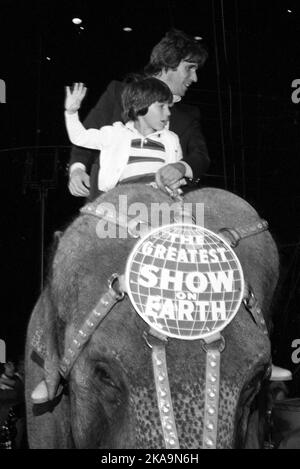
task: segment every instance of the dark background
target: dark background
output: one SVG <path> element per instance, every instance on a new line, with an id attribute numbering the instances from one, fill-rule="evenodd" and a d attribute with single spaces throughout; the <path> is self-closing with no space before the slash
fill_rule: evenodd
<path id="1" fill-rule="evenodd" d="M 299 298 L 300 294 L 299 268 L 300 186 L 299 180 L 300 106 L 291 101 L 292 81 L 300 77 L 300 4 L 295 0 L 164 0 L 96 1 L 0 0 L 0 78 L 6 82 L 6 104 L 0 104 L 1 230 L 2 276 L 0 337 L 6 341 L 8 355 L 20 355 L 23 349 L 26 325 L 47 270 L 47 258 L 55 231 L 61 229 L 74 217 L 83 201 L 69 195 L 67 188 L 67 165 L 69 154 L 69 144 L 64 127 L 63 116 L 64 86 L 75 81 L 85 81 L 89 91 L 81 112 L 82 118 L 95 103 L 111 79 L 122 79 L 127 72 L 138 70 L 147 62 L 151 49 L 172 26 L 194 35 L 201 36 L 209 51 L 209 60 L 199 74 L 199 81 L 188 91 L 185 101 L 199 106 L 212 163 L 204 184 L 228 189 L 247 199 L 269 222 L 280 251 L 282 263 L 281 292 L 278 296 L 273 339 L 273 349 L 275 362 L 297 372 L 297 365 L 291 361 L 291 342 L 300 336 Z M 75 26 L 71 20 L 75 15 L 83 19 L 82 24 Z M 134 29 L 129 33 L 122 30 L 125 25 Z"/>

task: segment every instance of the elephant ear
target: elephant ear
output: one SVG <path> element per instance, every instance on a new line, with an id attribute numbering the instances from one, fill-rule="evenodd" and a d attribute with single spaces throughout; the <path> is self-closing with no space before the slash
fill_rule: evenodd
<path id="1" fill-rule="evenodd" d="M 60 381 L 60 376 L 58 371 L 59 357 L 59 353 L 57 331 L 57 318 L 55 313 L 55 309 L 52 303 L 49 289 L 47 286 L 39 299 L 32 314 L 27 333 L 26 356 L 26 365 L 25 384 L 29 445 L 33 448 L 66 448 L 71 446 L 69 437 L 70 433 L 69 404 L 69 400 L 67 395 L 56 396 L 56 391 Z M 42 382 L 46 388 L 46 395 L 43 403 L 37 404 L 33 402 L 32 396 L 41 385 Z"/>
<path id="2" fill-rule="evenodd" d="M 48 287 L 41 296 L 41 297 L 38 303 L 39 306 L 37 315 L 35 319 L 35 330 L 31 339 L 31 345 L 32 349 L 31 358 L 33 360 L 44 369 L 44 380 L 40 382 L 33 392 L 32 397 L 34 403 L 44 402 L 49 400 L 53 400 L 57 391 L 60 382 L 58 349 L 56 333 L 56 320 L 53 306 L 51 303 Z"/>

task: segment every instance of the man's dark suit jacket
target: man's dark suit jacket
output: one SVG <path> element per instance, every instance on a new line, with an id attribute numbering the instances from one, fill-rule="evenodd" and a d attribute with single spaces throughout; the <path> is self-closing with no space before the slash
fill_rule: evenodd
<path id="1" fill-rule="evenodd" d="M 176 133 L 179 137 L 183 153 L 183 158 L 191 167 L 195 178 L 201 177 L 207 170 L 210 162 L 205 141 L 201 130 L 200 121 L 200 113 L 197 107 L 184 104 L 180 102 L 174 105 L 171 109 L 170 124 L 169 129 Z M 121 95 L 124 85 L 120 82 L 116 81 L 112 81 L 96 105 L 91 111 L 83 123 L 86 128 L 99 128 L 105 125 L 110 125 L 117 121 L 122 121 L 122 108 Z M 99 151 L 87 149 L 73 145 L 71 154 L 70 165 L 76 162 L 84 163 L 87 171 L 90 175 L 90 194 L 89 199 L 92 200 L 96 198 L 98 194 Z"/>

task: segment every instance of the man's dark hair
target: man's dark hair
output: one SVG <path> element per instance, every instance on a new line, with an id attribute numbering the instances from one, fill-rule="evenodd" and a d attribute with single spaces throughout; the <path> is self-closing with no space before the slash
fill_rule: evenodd
<path id="1" fill-rule="evenodd" d="M 179 30 L 174 29 L 169 31 L 153 49 L 151 53 L 150 60 L 144 70 L 146 75 L 155 75 L 163 71 L 166 71 L 170 69 L 175 70 L 182 60 L 198 63 L 199 68 L 203 66 L 208 56 L 207 50 L 203 46 L 201 43 L 185 33 Z"/>
<path id="2" fill-rule="evenodd" d="M 136 120 L 138 115 L 142 116 L 145 115 L 148 111 L 149 106 L 155 102 L 166 103 L 172 104 L 173 100 L 173 96 L 171 91 L 167 85 L 159 79 L 152 77 L 148 77 L 141 75 L 130 75 L 125 82 L 125 87 L 122 93 L 123 116 L 125 121 L 128 120 Z"/>

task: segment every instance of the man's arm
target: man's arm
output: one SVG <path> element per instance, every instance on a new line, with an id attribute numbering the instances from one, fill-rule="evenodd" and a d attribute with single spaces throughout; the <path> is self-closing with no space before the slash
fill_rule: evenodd
<path id="1" fill-rule="evenodd" d="M 194 120 L 193 125 L 189 128 L 187 140 L 187 156 L 186 160 L 193 170 L 194 178 L 201 178 L 207 171 L 209 167 L 210 163 L 210 157 L 209 159 L 206 143 L 203 136 L 201 126 L 199 120 Z"/>
<path id="2" fill-rule="evenodd" d="M 200 120 L 200 113 L 197 107 L 188 105 L 178 104 L 178 108 L 174 117 L 173 126 L 169 128 L 178 134 L 183 153 L 183 160 L 187 162 L 192 169 L 194 178 L 201 178 L 207 171 L 209 167 L 210 161 L 206 144 L 202 131 Z"/>

